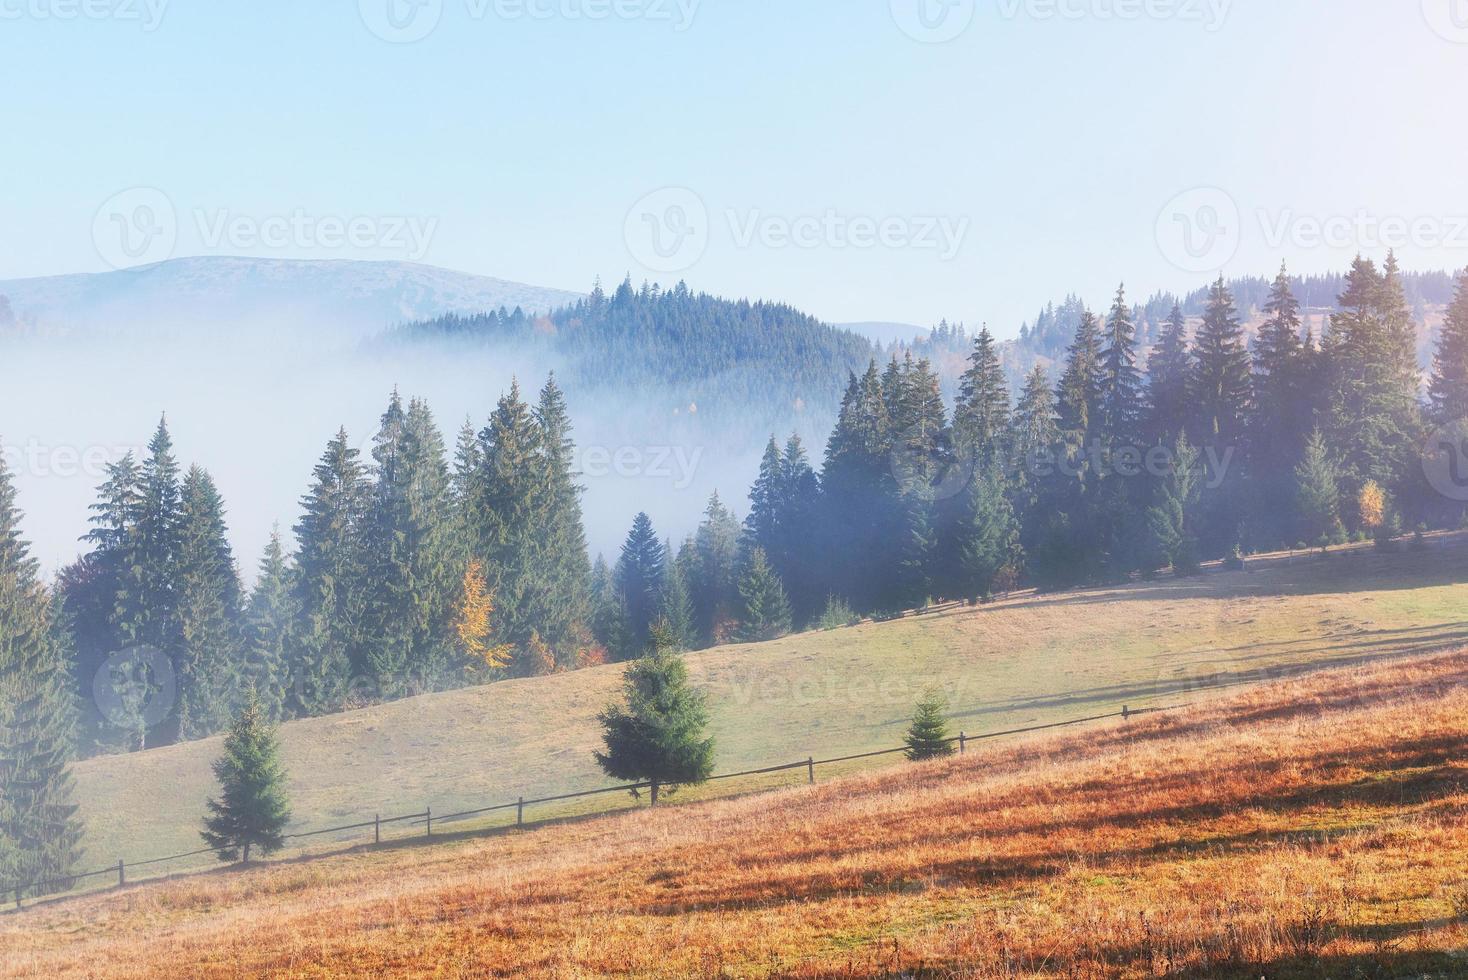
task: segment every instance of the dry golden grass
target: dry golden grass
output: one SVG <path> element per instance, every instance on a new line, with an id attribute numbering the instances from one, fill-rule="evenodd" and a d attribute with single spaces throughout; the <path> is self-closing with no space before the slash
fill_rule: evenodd
<path id="1" fill-rule="evenodd" d="M 1343 670 L 1253 689 L 1200 707 L 922 766 L 907 766 L 812 787 L 563 824 L 528 833 L 349 854 L 153 884 L 0 916 L 0 974 L 7 976 L 190 977 L 271 976 L 633 976 L 1286 977 L 1467 976 L 1468 804 L 1468 651 Z"/>

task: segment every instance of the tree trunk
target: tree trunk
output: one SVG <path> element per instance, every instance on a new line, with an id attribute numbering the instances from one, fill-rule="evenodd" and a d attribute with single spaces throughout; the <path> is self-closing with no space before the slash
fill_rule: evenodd
<path id="1" fill-rule="evenodd" d="M 243 845 L 243 863 L 248 865 L 250 858 L 250 845 L 248 842 Z"/>

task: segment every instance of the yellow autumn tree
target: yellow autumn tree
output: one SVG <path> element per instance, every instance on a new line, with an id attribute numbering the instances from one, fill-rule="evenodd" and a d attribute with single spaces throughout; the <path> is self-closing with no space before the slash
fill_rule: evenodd
<path id="1" fill-rule="evenodd" d="M 1362 529 L 1373 532 L 1382 527 L 1386 519 L 1387 501 L 1385 492 L 1376 481 L 1368 481 L 1361 489 L 1358 496 L 1358 506 Z"/>
<path id="2" fill-rule="evenodd" d="M 461 601 L 455 617 L 455 627 L 462 652 L 466 658 L 491 670 L 503 668 L 509 663 L 511 652 L 509 645 L 494 643 L 492 621 L 494 606 L 494 593 L 488 587 L 482 563 L 477 559 L 470 562 L 463 577 Z"/>

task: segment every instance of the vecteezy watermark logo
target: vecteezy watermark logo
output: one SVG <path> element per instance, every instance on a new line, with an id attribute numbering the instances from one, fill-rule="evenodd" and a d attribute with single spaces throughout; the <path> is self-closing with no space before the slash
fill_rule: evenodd
<path id="1" fill-rule="evenodd" d="M 170 198 L 159 189 L 147 187 L 138 187 L 125 190 L 113 196 L 99 208 L 93 219 L 92 238 L 99 255 L 107 264 L 116 269 L 162 261 L 171 257 L 177 242 L 178 228 L 177 214 Z"/>
<path id="2" fill-rule="evenodd" d="M 92 688 L 93 700 L 102 716 L 113 726 L 130 731 L 141 732 L 156 726 L 171 714 L 177 699 L 177 680 L 170 660 L 164 653 L 150 646 L 140 646 L 115 653 L 106 660 L 94 676 Z"/>
<path id="3" fill-rule="evenodd" d="M 14 21 L 25 20 L 69 22 L 78 20 L 97 21 L 113 21 L 138 24 L 144 32 L 156 32 L 162 21 L 170 0 L 0 0 L 0 20 Z"/>
<path id="4" fill-rule="evenodd" d="M 1414 217 L 1377 215 L 1363 208 L 1354 213 L 1323 216 L 1300 214 L 1289 208 L 1273 213 L 1260 208 L 1257 215 L 1266 244 L 1274 251 L 1289 246 L 1302 249 L 1317 248 L 1372 250 L 1417 248 L 1424 249 L 1468 249 L 1468 215 L 1444 216 L 1420 215 Z"/>
<path id="5" fill-rule="evenodd" d="M 174 255 L 182 227 L 190 229 L 205 251 L 247 252 L 261 249 L 303 251 L 371 250 L 398 254 L 410 261 L 421 261 L 426 255 L 439 226 L 438 218 L 412 215 L 350 215 L 312 214 L 302 207 L 274 214 L 245 214 L 226 208 L 193 208 L 183 221 L 171 198 L 156 188 L 132 188 L 113 196 L 96 212 L 91 234 L 99 255 L 113 268 L 124 268 L 164 261 Z"/>
<path id="6" fill-rule="evenodd" d="M 463 0 L 465 16 L 475 22 L 491 19 L 502 22 L 563 20 L 570 21 L 636 20 L 672 24 L 675 32 L 686 32 L 692 25 L 701 0 Z M 444 11 L 443 0 L 358 0 L 361 19 L 371 33 L 390 43 L 412 43 L 424 39 L 438 27 Z"/>
<path id="7" fill-rule="evenodd" d="M 1468 422 L 1459 421 L 1434 431 L 1423 448 L 1422 461 L 1425 475 L 1433 489 L 1447 499 L 1460 502 L 1468 502 Z"/>
<path id="8" fill-rule="evenodd" d="M 1144 20 L 1171 21 L 1203 24 L 1206 31 L 1215 32 L 1223 28 L 1234 0 L 998 0 L 1000 15 L 1009 20 L 1024 18 L 1037 21 L 1079 21 L 1083 20 L 1132 22 Z"/>
<path id="9" fill-rule="evenodd" d="M 389 43 L 409 44 L 422 40 L 434 31 L 440 22 L 443 11 L 443 0 L 358 0 L 359 10 L 362 21 L 371 33 Z"/>
<path id="10" fill-rule="evenodd" d="M 710 222 L 708 210 L 702 198 L 690 189 L 675 187 L 658 190 L 640 199 L 627 214 L 624 226 L 624 237 L 630 252 L 637 262 L 651 271 L 667 274 L 685 271 L 700 261 L 708 246 L 710 237 Z"/>
<path id="11" fill-rule="evenodd" d="M 975 18 L 976 0 L 890 0 L 892 17 L 900 29 L 911 38 L 921 43 L 940 44 L 954 40 L 966 32 Z"/>
<path id="12" fill-rule="evenodd" d="M 844 215 L 831 208 L 820 214 L 809 214 L 792 217 L 769 215 L 756 209 L 741 213 L 730 209 L 726 214 L 735 246 L 744 250 L 756 244 L 769 249 L 795 248 L 808 250 L 816 248 L 869 250 L 877 248 L 936 252 L 941 261 L 952 261 L 960 253 L 971 226 L 970 218 L 933 215 L 872 217 Z"/>
<path id="13" fill-rule="evenodd" d="M 0 443 L 0 459 L 11 473 L 20 473 L 39 478 L 58 478 L 67 479 L 79 477 L 98 479 L 106 476 L 109 464 L 129 452 L 138 452 L 140 447 L 91 445 L 85 446 L 46 444 L 32 437 L 23 444 Z"/>
<path id="14" fill-rule="evenodd" d="M 1422 0 L 1422 9 L 1424 18 L 1433 31 L 1446 40 L 1458 44 L 1468 44 L 1468 0 Z"/>
<path id="15" fill-rule="evenodd" d="M 1178 268 L 1191 273 L 1220 272 L 1237 254 L 1242 238 L 1242 219 L 1238 204 L 1227 192 L 1215 187 L 1202 187 L 1186 191 L 1173 198 L 1160 212 L 1156 225 L 1156 239 L 1163 255 Z"/>

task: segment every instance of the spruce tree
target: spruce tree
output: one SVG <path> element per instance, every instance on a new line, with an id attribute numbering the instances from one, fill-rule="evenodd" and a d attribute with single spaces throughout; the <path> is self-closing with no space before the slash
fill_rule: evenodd
<path id="1" fill-rule="evenodd" d="M 715 492 L 711 497 L 695 536 L 696 561 L 690 589 L 701 646 L 719 645 L 732 639 L 738 604 L 737 584 L 739 559 L 739 525 Z"/>
<path id="2" fill-rule="evenodd" d="M 772 435 L 761 459 L 758 475 L 750 491 L 750 510 L 744 522 L 745 546 L 762 548 L 767 555 L 776 553 L 781 545 L 782 531 L 780 517 L 784 495 L 784 481 L 783 462 L 779 446 Z"/>
<path id="3" fill-rule="evenodd" d="M 292 670 L 289 713 L 299 718 L 339 710 L 347 697 L 354 663 L 359 662 L 363 644 L 364 598 L 362 594 L 366 560 L 364 542 L 371 491 L 360 464 L 358 451 L 352 447 L 344 428 L 330 442 L 314 472 L 313 486 L 302 501 L 303 515 L 295 530 L 298 542 L 297 552 L 296 597 L 301 619 Z"/>
<path id="4" fill-rule="evenodd" d="M 1180 306 L 1175 304 L 1164 325 L 1157 344 L 1148 359 L 1147 408 L 1146 434 L 1153 445 L 1169 445 L 1187 424 L 1190 416 L 1188 389 L 1194 370 L 1193 358 L 1187 334 L 1186 319 Z"/>
<path id="5" fill-rule="evenodd" d="M 972 601 L 991 596 L 1003 576 L 1016 574 L 1021 559 L 1020 530 L 1001 470 L 995 463 L 984 467 L 967 490 L 966 519 L 958 528 L 959 582 L 957 594 Z"/>
<path id="6" fill-rule="evenodd" d="M 1059 382 L 1056 395 L 1058 424 L 1068 443 L 1075 449 L 1082 447 L 1096 430 L 1099 423 L 1101 388 L 1101 338 L 1098 319 L 1088 310 L 1082 314 L 1073 342 L 1068 350 L 1066 366 Z"/>
<path id="7" fill-rule="evenodd" d="M 1010 406 L 1010 392 L 996 344 L 986 325 L 977 336 L 967 369 L 961 377 L 953 425 L 954 449 L 961 463 L 971 461 L 970 465 L 1002 455 L 1009 422 Z"/>
<path id="8" fill-rule="evenodd" d="M 189 469 L 181 488 L 182 510 L 177 568 L 178 624 L 180 652 L 178 676 L 179 736 L 186 740 L 203 738 L 225 729 L 237 707 L 237 693 L 243 679 L 241 637 L 242 593 L 232 551 L 228 541 L 222 499 L 211 476 L 198 466 Z"/>
<path id="9" fill-rule="evenodd" d="M 819 614 L 824 605 L 825 596 L 819 536 L 820 490 L 819 481 L 808 460 L 804 446 L 799 436 L 792 434 L 785 446 L 781 462 L 781 499 L 777 523 L 780 532 L 777 550 L 772 557 L 772 562 L 785 585 L 790 599 L 794 621 L 798 624 L 808 623 Z"/>
<path id="10" fill-rule="evenodd" d="M 1251 466 L 1257 482 L 1257 496 L 1262 500 L 1288 499 L 1293 481 L 1293 468 L 1303 451 L 1304 442 L 1315 423 L 1313 356 L 1303 340 L 1299 304 L 1292 291 L 1287 270 L 1282 265 L 1264 309 L 1268 318 L 1261 328 L 1254 350 L 1254 380 L 1255 402 L 1250 450 Z M 1269 540 L 1277 542 L 1288 536 L 1291 516 L 1287 510 L 1255 506 L 1256 522 L 1263 527 Z"/>
<path id="11" fill-rule="evenodd" d="M 1199 525 L 1200 548 L 1206 556 L 1221 556 L 1239 545 L 1243 516 L 1241 490 L 1252 395 L 1251 367 L 1243 332 L 1231 294 L 1221 275 L 1210 291 L 1207 307 L 1198 331 L 1195 367 L 1189 390 L 1193 406 L 1193 443 L 1228 470 L 1212 474 L 1214 490 L 1203 495 Z"/>
<path id="12" fill-rule="evenodd" d="M 952 756 L 955 751 L 950 736 L 947 718 L 950 703 L 937 688 L 930 688 L 922 697 L 916 705 L 910 726 L 904 738 L 907 747 L 905 755 L 911 761 L 921 761 Z"/>
<path id="13" fill-rule="evenodd" d="M 1147 513 L 1143 568 L 1146 573 L 1170 567 L 1179 575 L 1192 575 L 1198 571 L 1198 545 L 1192 530 L 1193 516 L 1199 497 L 1200 484 L 1199 455 L 1188 442 L 1186 434 L 1180 432 L 1174 445 L 1169 473 L 1158 485 L 1155 502 Z"/>
<path id="14" fill-rule="evenodd" d="M 542 389 L 533 415 L 540 432 L 543 490 L 542 589 L 538 590 L 539 601 L 534 610 L 538 630 L 563 663 L 570 666 L 573 647 L 582 642 L 588 628 L 590 563 L 580 501 L 584 488 L 578 484 L 574 466 L 575 445 L 571 436 L 571 420 L 563 393 L 552 374 Z"/>
<path id="15" fill-rule="evenodd" d="M 646 513 L 638 513 L 628 535 L 615 571 L 616 588 L 625 620 L 627 645 L 617 652 L 621 659 L 630 659 L 647 647 L 659 608 L 666 556 L 664 546 L 658 538 Z"/>
<path id="16" fill-rule="evenodd" d="M 739 582 L 740 606 L 739 627 L 737 637 L 741 642 L 752 643 L 777 639 L 789 633 L 792 627 L 790 606 L 784 588 L 762 549 L 757 546 L 750 550 Z"/>
<path id="17" fill-rule="evenodd" d="M 284 847 L 284 829 L 291 819 L 286 790 L 286 775 L 280 763 L 277 737 L 257 698 L 251 694 L 232 725 L 223 745 L 223 754 L 213 765 L 213 771 L 221 789 L 220 797 L 207 801 L 208 813 L 201 836 L 223 861 L 248 863 L 253 849 L 269 856 Z"/>
<path id="18" fill-rule="evenodd" d="M 374 442 L 374 483 L 364 531 L 364 627 L 361 666 L 382 697 L 395 698 L 447 686 L 457 680 L 451 669 L 456 659 L 450 625 L 462 567 L 455 553 L 449 479 L 442 438 L 424 401 L 414 399 L 405 412 L 395 391 Z"/>
<path id="19" fill-rule="evenodd" d="M 1195 363 L 1190 388 L 1193 405 L 1194 429 L 1199 444 L 1217 448 L 1241 447 L 1250 408 L 1251 392 L 1250 363 L 1243 330 L 1230 292 L 1221 275 L 1210 291 L 1207 307 L 1197 337 Z"/>
<path id="20" fill-rule="evenodd" d="M 1322 432 L 1316 429 L 1307 442 L 1303 458 L 1295 471 L 1296 503 L 1301 528 L 1307 543 L 1322 546 L 1344 537 L 1340 516 L 1341 489 L 1338 480 L 1338 469 Z"/>
<path id="21" fill-rule="evenodd" d="M 1468 269 L 1457 276 L 1455 297 L 1447 311 L 1439 339 L 1430 387 L 1430 392 L 1434 421 L 1441 426 L 1448 426 L 1468 420 Z"/>
<path id="22" fill-rule="evenodd" d="M 661 627 L 652 634 L 650 651 L 626 670 L 621 701 L 610 706 L 600 715 L 605 749 L 594 754 L 599 765 L 611 778 L 650 784 L 652 806 L 657 804 L 661 792 L 704 783 L 713 772 L 714 741 L 705 734 L 709 718 L 704 696 L 689 685 L 686 662 L 673 649 L 673 641 Z"/>
<path id="23" fill-rule="evenodd" d="M 273 724 L 284 719 L 290 680 L 289 674 L 294 644 L 293 633 L 298 615 L 297 596 L 292 587 L 292 570 L 285 554 L 280 532 L 275 528 L 259 564 L 256 583 L 249 597 L 243 626 L 244 664 L 242 683 L 257 692 L 265 719 Z"/>
<path id="24" fill-rule="evenodd" d="M 657 619 L 666 629 L 675 649 L 680 652 L 695 649 L 698 643 L 694 620 L 694 613 L 688 583 L 692 570 L 694 550 L 691 538 L 678 550 L 676 558 L 666 563 L 665 578 L 660 592 Z M 667 554 L 674 554 L 670 545 L 665 548 Z"/>
<path id="25" fill-rule="evenodd" d="M 540 561 L 542 525 L 546 514 L 544 432 L 523 400 L 517 381 L 499 401 L 487 427 L 481 432 L 482 474 L 479 482 L 483 493 L 479 508 L 484 522 L 474 535 L 474 554 L 484 561 L 486 573 L 497 597 L 496 634 L 522 653 L 528 653 L 531 634 L 538 632 L 540 610 L 546 594 L 545 570 Z"/>
<path id="26" fill-rule="evenodd" d="M 37 566 L 19 532 L 20 516 L 9 471 L 0 454 L 0 888 L 65 877 L 79 858 L 81 832 L 72 798 L 72 779 L 69 768 L 75 751 L 75 711 L 66 644 L 56 619 L 53 600 L 38 580 Z"/>
<path id="27" fill-rule="evenodd" d="M 1143 412 L 1143 397 L 1141 376 L 1137 366 L 1136 329 L 1126 301 L 1124 287 L 1119 287 L 1106 324 L 1105 346 L 1100 356 L 1100 372 L 1098 393 L 1099 431 L 1109 448 L 1139 445 Z"/>

